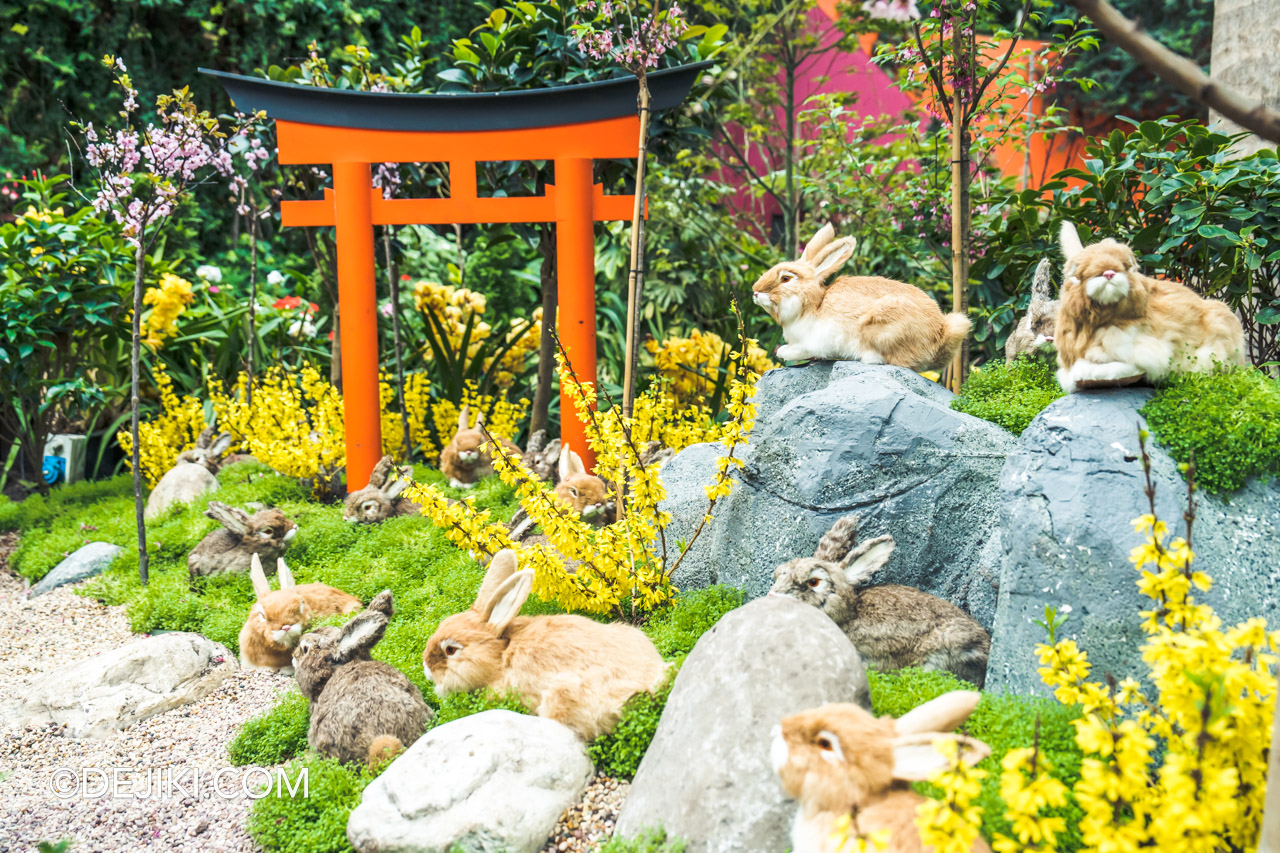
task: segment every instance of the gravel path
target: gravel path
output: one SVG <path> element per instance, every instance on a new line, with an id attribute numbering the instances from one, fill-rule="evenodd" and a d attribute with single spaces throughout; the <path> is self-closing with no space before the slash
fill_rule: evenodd
<path id="1" fill-rule="evenodd" d="M 543 853 L 584 853 L 595 850 L 612 836 L 615 823 L 630 784 L 623 780 L 600 776 L 592 780 L 584 794 L 583 801 L 567 809 L 559 821 L 551 838 L 543 849 Z"/>

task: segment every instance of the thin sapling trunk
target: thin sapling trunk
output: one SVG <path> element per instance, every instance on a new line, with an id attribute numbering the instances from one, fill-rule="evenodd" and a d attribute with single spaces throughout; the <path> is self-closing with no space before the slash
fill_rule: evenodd
<path id="1" fill-rule="evenodd" d="M 403 433 L 403 443 L 406 462 L 412 462 L 412 454 L 411 433 L 405 397 L 405 384 L 402 353 L 401 334 L 399 314 L 399 280 L 396 267 L 392 256 L 392 238 L 394 231 L 393 226 L 385 226 L 383 233 L 384 252 L 390 287 L 390 297 L 393 343 L 397 382 L 397 390 Z"/>
<path id="2" fill-rule="evenodd" d="M 140 459 L 139 425 L 140 417 L 140 335 L 143 301 L 146 255 L 143 234 L 139 233 L 137 246 L 135 250 L 135 274 L 133 298 L 132 336 L 131 349 L 131 436 L 132 440 L 131 455 L 140 580 L 145 587 L 149 582 L 144 505 Z"/>

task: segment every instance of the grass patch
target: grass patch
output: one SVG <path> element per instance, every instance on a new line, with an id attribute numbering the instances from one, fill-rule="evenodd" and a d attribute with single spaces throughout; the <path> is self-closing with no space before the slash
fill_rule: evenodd
<path id="1" fill-rule="evenodd" d="M 308 754 L 289 763 L 283 770 L 286 780 L 293 783 L 301 771 L 306 770 L 308 783 L 305 797 L 300 787 L 293 797 L 282 787 L 255 801 L 248 818 L 247 829 L 252 838 L 266 849 L 283 853 L 338 853 L 352 849 L 346 839 L 346 824 L 351 811 L 359 804 L 362 791 L 375 777 L 365 769 L 349 767 L 335 760 Z"/>
<path id="2" fill-rule="evenodd" d="M 1041 411 L 1064 394 L 1056 378 L 1054 363 L 1040 359 L 1019 358 L 1010 364 L 1000 362 L 985 364 L 979 369 L 974 369 L 951 404 L 953 409 L 994 423 L 1019 436 Z"/>
<path id="3" fill-rule="evenodd" d="M 641 836 L 631 839 L 622 839 L 615 836 L 599 847 L 599 853 L 684 853 L 687 846 L 683 840 L 669 838 L 664 830 L 659 829 L 645 831 Z"/>
<path id="4" fill-rule="evenodd" d="M 663 683 L 654 694 L 642 693 L 632 697 L 623 708 L 621 719 L 612 731 L 597 738 L 588 745 L 587 752 L 600 775 L 628 779 L 633 778 L 654 736 L 683 658 L 671 667 Z"/>
<path id="5" fill-rule="evenodd" d="M 745 603 L 745 593 L 741 590 L 727 586 L 714 586 L 709 588 L 682 593 L 673 605 L 653 615 L 643 628 L 665 659 L 671 659 L 689 653 L 699 638 L 719 621 L 723 615 Z"/>
<path id="6" fill-rule="evenodd" d="M 228 751 L 231 764 L 238 766 L 249 765 L 275 765 L 304 753 L 308 747 L 309 707 L 306 698 L 296 691 L 290 691 L 268 712 L 251 719 L 246 722 L 229 745 Z"/>
<path id="7" fill-rule="evenodd" d="M 1226 493 L 1240 489 L 1252 477 L 1266 479 L 1280 472 L 1280 383 L 1254 367 L 1219 369 L 1210 373 L 1176 373 L 1147 403 L 1141 412 L 1157 441 L 1180 463 L 1186 465 L 1194 456 L 1196 488 L 1215 494 Z"/>

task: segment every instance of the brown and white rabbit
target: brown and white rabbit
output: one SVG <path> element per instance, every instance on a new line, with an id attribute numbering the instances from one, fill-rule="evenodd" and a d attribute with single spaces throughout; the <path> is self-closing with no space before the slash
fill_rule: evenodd
<path id="1" fill-rule="evenodd" d="M 315 582 L 298 586 L 282 557 L 277 562 L 280 590 L 272 591 L 258 556 L 253 554 L 250 576 L 257 598 L 239 635 L 239 643 L 242 666 L 247 669 L 265 669 L 292 675 L 292 653 L 307 625 L 313 621 L 330 615 L 351 613 L 362 608 L 358 598 L 328 585 Z"/>
<path id="2" fill-rule="evenodd" d="M 823 610 L 844 631 L 869 667 L 885 672 L 912 666 L 930 670 L 946 670 L 979 687 L 984 684 L 991 638 L 979 624 L 954 604 L 914 588 L 900 585 L 860 586 L 888 561 L 896 545 L 891 536 L 880 536 L 855 547 L 859 518 L 853 515 L 839 519 L 820 541 L 813 557 L 796 559 L 776 568 L 771 594 L 791 597 Z"/>
<path id="3" fill-rule="evenodd" d="M 938 369 L 948 364 L 959 350 L 972 325 L 962 313 L 944 315 L 935 300 L 917 286 L 881 277 L 840 276 L 828 285 L 823 283 L 852 256 L 857 241 L 850 237 L 834 240 L 834 227 L 828 224 L 814 236 L 798 259 L 776 265 L 759 278 L 753 287 L 753 300 L 781 325 L 787 343 L 776 350 L 780 359 L 854 360 L 874 364 L 892 364 L 917 370 Z"/>
<path id="4" fill-rule="evenodd" d="M 1033 357 L 1047 351 L 1052 352 L 1054 345 L 1057 315 L 1060 302 L 1052 297 L 1051 264 L 1048 258 L 1043 258 L 1036 267 L 1028 309 L 1006 341 L 1005 352 L 1005 363 L 1012 363 L 1019 355 Z"/>
<path id="5" fill-rule="evenodd" d="M 297 532 L 298 526 L 276 508 L 263 509 L 251 515 L 240 509 L 218 501 L 210 501 L 205 515 L 218 521 L 223 526 L 206 535 L 189 554 L 187 562 L 190 578 L 222 574 L 250 571 L 254 555 L 272 563 L 282 556 Z"/>
<path id="6" fill-rule="evenodd" d="M 460 413 L 457 431 L 448 445 L 441 451 L 439 470 L 449 479 L 450 485 L 456 488 L 471 488 L 480 479 L 493 473 L 491 450 L 487 447 L 488 439 L 480 428 L 484 423 L 484 413 L 478 413 L 473 424 L 470 419 L 468 406 L 464 405 Z M 507 439 L 495 436 L 508 452 L 518 457 L 523 456 L 523 450 Z"/>
<path id="7" fill-rule="evenodd" d="M 385 590 L 374 597 L 365 611 L 340 628 L 331 626 L 302 636 L 292 661 L 301 693 L 311 702 L 308 744 L 317 752 L 346 763 L 364 762 L 371 765 L 412 744 L 425 732 L 433 717 L 418 688 L 400 671 L 383 662 L 371 660 L 371 650 L 382 637 L 392 614 L 392 592 Z"/>
<path id="8" fill-rule="evenodd" d="M 397 469 L 388 454 L 380 460 L 371 473 L 366 487 L 350 494 L 344 499 L 344 521 L 362 523 L 377 523 L 394 516 L 419 515 L 422 510 L 421 505 L 401 495 L 410 484 L 411 468 L 407 466 Z M 392 480 L 393 471 L 397 478 Z"/>
<path id="9" fill-rule="evenodd" d="M 614 728 L 626 701 L 637 693 L 654 690 L 663 678 L 667 667 L 651 641 L 641 630 L 626 624 L 603 624 L 578 615 L 518 616 L 532 588 L 533 572 L 517 570 L 516 553 L 504 549 L 492 559 L 472 609 L 446 618 L 429 640 L 424 651 L 424 671 L 438 696 L 486 688 L 501 692 L 514 691 L 535 714 L 561 722 L 587 741 Z"/>
<path id="10" fill-rule="evenodd" d="M 554 492 L 558 499 L 587 522 L 598 525 L 605 523 L 610 507 L 605 482 L 599 477 L 587 472 L 581 457 L 565 443 L 561 449 L 558 468 L 559 476 Z"/>
<path id="11" fill-rule="evenodd" d="M 1065 263 L 1056 338 L 1059 383 L 1067 393 L 1090 387 L 1130 384 L 1145 378 L 1153 383 L 1163 380 L 1174 370 L 1207 371 L 1216 364 L 1243 364 L 1245 356 L 1243 331 L 1240 321 L 1222 301 L 1203 298 L 1181 283 L 1143 276 L 1131 248 L 1110 238 L 1083 247 L 1074 224 L 1064 221 L 1059 235 Z"/>
<path id="12" fill-rule="evenodd" d="M 947 758 L 936 750 L 935 742 L 948 739 L 957 742 L 963 762 L 974 765 L 990 754 L 990 748 L 977 739 L 952 733 L 975 710 L 981 695 L 972 691 L 955 691 L 926 702 L 896 720 L 890 717 L 876 718 L 856 704 L 833 704 L 789 715 L 775 728 L 770 757 L 785 791 L 800 804 L 792 827 L 792 853 L 831 853 L 848 848 L 835 828 L 836 822 L 852 814 L 854 823 L 851 828 L 864 838 L 880 832 L 888 831 L 887 853 L 925 853 L 915 822 L 917 808 L 925 799 L 909 787 L 950 765 Z M 989 853 L 990 849 L 980 837 L 970 846 L 973 852 Z"/>

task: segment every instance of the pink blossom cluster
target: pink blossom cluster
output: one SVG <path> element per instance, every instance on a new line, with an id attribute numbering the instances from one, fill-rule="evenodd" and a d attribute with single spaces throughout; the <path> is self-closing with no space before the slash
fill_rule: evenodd
<path id="1" fill-rule="evenodd" d="M 862 6 L 863 10 L 868 12 L 872 18 L 904 22 L 921 18 L 916 0 L 868 0 Z"/>
<path id="2" fill-rule="evenodd" d="M 641 16 L 637 16 L 625 0 L 586 0 L 577 6 L 578 12 L 595 13 L 594 20 L 574 25 L 574 37 L 581 50 L 593 60 L 612 60 L 634 73 L 658 67 L 663 56 L 676 45 L 689 26 L 683 9 L 675 3 L 660 13 Z"/>

